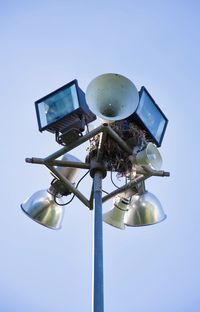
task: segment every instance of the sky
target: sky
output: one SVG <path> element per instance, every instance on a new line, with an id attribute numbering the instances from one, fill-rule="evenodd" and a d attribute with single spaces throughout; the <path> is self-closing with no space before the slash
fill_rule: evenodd
<path id="1" fill-rule="evenodd" d="M 123 231 L 104 224 L 104 287 L 105 311 L 125 312 L 195 312 L 200 310 L 200 271 L 199 267 L 200 259 L 200 212 L 198 199 L 199 185 L 199 137 L 200 125 L 199 120 L 200 110 L 199 106 L 200 32 L 200 4 L 197 0 L 185 1 L 128 0 L 76 1 L 51 0 L 5 1 L 0 2 L 0 25 L 1 55 L 0 59 L 1 141 L 1 225 L 0 244 L 1 248 L 0 267 L 0 312 L 39 312 L 68 311 L 72 312 L 91 311 L 92 277 L 92 213 L 76 198 L 65 210 L 65 216 L 61 230 L 55 231 L 45 228 L 28 218 L 20 209 L 20 204 L 28 197 L 38 190 L 47 189 L 51 181 L 51 176 L 47 169 L 39 165 L 28 164 L 23 160 L 27 157 L 45 157 L 60 148 L 51 133 L 39 133 L 34 106 L 34 101 L 76 78 L 84 92 L 90 81 L 97 76 L 106 73 L 116 73 L 124 75 L 134 83 L 138 90 L 144 85 L 159 105 L 169 120 L 168 126 L 160 151 L 163 158 L 163 170 L 171 172 L 170 178 L 153 177 L 146 182 L 147 189 L 158 197 L 167 216 L 165 221 L 153 226 L 134 228 L 130 227 Z M 80 190 L 87 195 L 92 180 L 88 177 L 80 185 Z M 86 144 L 71 152 L 84 161 Z M 108 190 L 112 189 L 109 178 L 103 181 L 103 187 Z M 105 212 L 112 208 L 112 199 L 103 206 Z"/>

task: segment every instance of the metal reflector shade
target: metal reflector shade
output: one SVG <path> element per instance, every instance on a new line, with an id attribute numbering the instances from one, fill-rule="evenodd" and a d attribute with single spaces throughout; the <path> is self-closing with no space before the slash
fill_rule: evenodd
<path id="1" fill-rule="evenodd" d="M 130 210 L 126 212 L 124 221 L 126 225 L 131 226 L 141 226 L 150 225 L 158 223 L 162 221 L 166 218 L 166 216 L 159 201 L 153 194 L 146 191 L 141 195 L 137 195 L 133 196 L 132 202 L 129 206 Z"/>
<path id="2" fill-rule="evenodd" d="M 70 167 L 59 167 L 61 166 L 55 168 L 62 174 L 72 183 L 76 182 L 75 181 L 75 178 L 78 174 L 80 172 L 80 168 Z M 71 154 L 67 153 L 62 157 L 61 161 L 71 162 L 81 162 L 81 160 Z"/>
<path id="3" fill-rule="evenodd" d="M 108 224 L 120 229 L 125 229 L 124 221 L 124 217 L 126 210 L 127 212 L 129 202 L 128 200 L 124 198 L 116 197 L 114 203 L 114 208 L 110 211 L 104 214 L 103 217 L 103 221 Z"/>
<path id="4" fill-rule="evenodd" d="M 47 190 L 42 190 L 35 193 L 30 197 L 23 203 L 21 205 L 22 210 L 33 220 L 49 228 L 54 229 L 60 229 L 61 227 L 61 223 L 64 215 L 64 211 L 63 207 L 60 206 L 55 203 L 54 198 Z"/>

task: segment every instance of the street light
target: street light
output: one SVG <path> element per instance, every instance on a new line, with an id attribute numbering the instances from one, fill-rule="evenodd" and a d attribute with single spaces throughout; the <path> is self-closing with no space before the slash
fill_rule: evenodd
<path id="1" fill-rule="evenodd" d="M 75 80 L 35 102 L 39 128 L 40 131 L 47 130 L 56 134 L 56 141 L 64 147 L 45 158 L 26 158 L 26 162 L 36 164 L 43 164 L 53 174 L 54 178 L 49 189 L 45 191 L 40 191 L 36 193 L 21 205 L 22 209 L 34 220 L 52 229 L 60 227 L 63 215 L 63 206 L 69 204 L 73 198 L 63 205 L 56 200 L 73 193 L 86 207 L 93 211 L 93 307 L 93 312 L 104 312 L 103 287 L 103 240 L 102 221 L 121 229 L 125 228 L 125 225 L 133 226 L 144 225 L 160 222 L 164 219 L 165 215 L 160 204 L 154 195 L 145 191 L 144 181 L 153 176 L 158 176 L 162 177 L 169 176 L 169 172 L 160 170 L 162 159 L 156 145 L 160 146 L 167 124 L 167 119 L 152 99 L 148 92 L 143 87 L 139 97 L 136 87 L 132 82 L 124 76 L 116 74 L 105 74 L 96 78 L 89 84 L 85 96 Z M 78 189 L 78 185 L 87 173 L 75 184 L 74 179 L 78 169 L 87 169 L 93 180 L 90 198 L 86 198 Z M 122 177 L 126 178 L 126 183 L 102 197 L 102 181 L 109 170 L 111 174 L 111 180 L 114 184 L 112 177 L 113 171 Z M 68 152 L 89 140 L 90 144 L 85 163 L 69 156 Z M 96 115 L 107 122 L 91 131 L 86 127 L 86 133 L 82 133 L 88 123 L 96 119 Z M 114 208 L 102 216 L 102 204 L 114 197 Z M 64 155 L 61 161 L 57 158 Z"/>

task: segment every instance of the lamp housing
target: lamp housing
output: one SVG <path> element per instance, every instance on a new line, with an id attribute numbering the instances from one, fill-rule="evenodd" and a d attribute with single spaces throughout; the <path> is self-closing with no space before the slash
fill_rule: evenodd
<path id="1" fill-rule="evenodd" d="M 80 131 L 84 131 L 85 125 L 91 122 L 96 119 L 96 115 L 90 111 L 85 99 L 85 94 L 78 85 L 78 81 L 75 79 L 58 89 L 43 97 L 35 102 L 35 105 L 39 131 L 42 132 L 46 130 L 53 133 L 64 133 L 72 129 L 77 129 Z"/>
<path id="2" fill-rule="evenodd" d="M 26 215 L 30 217 L 31 219 L 44 226 L 54 230 L 62 228 L 61 227 L 62 222 L 64 215 L 64 211 L 63 207 L 59 206 L 54 200 L 54 195 L 50 194 L 48 190 L 41 190 L 36 192 L 31 196 L 24 201 L 21 205 L 22 210 L 24 211 Z"/>
<path id="3" fill-rule="evenodd" d="M 103 221 L 108 224 L 119 229 L 125 229 L 124 218 L 126 211 L 128 211 L 129 200 L 125 198 L 122 198 L 118 196 L 114 198 L 114 207 L 109 211 L 103 214 Z"/>
<path id="4" fill-rule="evenodd" d="M 128 226 L 143 226 L 152 225 L 160 222 L 166 219 L 166 216 L 164 212 L 161 204 L 157 197 L 153 194 L 147 191 L 144 191 L 144 193 L 140 195 L 138 194 L 133 196 L 131 202 L 129 206 L 129 210 L 126 213 L 124 219 L 124 223 Z"/>
<path id="5" fill-rule="evenodd" d="M 128 120 L 131 121 L 135 122 L 141 129 L 145 131 L 147 139 L 152 142 L 156 144 L 156 146 L 160 147 L 163 139 L 168 122 L 168 120 L 162 111 L 156 103 L 145 87 L 143 86 L 139 92 L 139 102 L 138 106 L 136 110 L 132 115 L 128 117 Z"/>

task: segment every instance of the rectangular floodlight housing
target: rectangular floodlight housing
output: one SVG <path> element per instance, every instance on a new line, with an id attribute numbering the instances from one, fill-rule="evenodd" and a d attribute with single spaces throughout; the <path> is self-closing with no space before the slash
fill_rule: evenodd
<path id="1" fill-rule="evenodd" d="M 62 133 L 71 129 L 77 129 L 81 130 L 82 126 L 91 122 L 96 119 L 96 115 L 91 112 L 86 102 L 85 98 L 85 94 L 78 85 L 78 81 L 76 79 L 36 101 L 35 105 L 39 131 L 43 131 L 46 130 L 53 133 Z"/>
<path id="2" fill-rule="evenodd" d="M 146 133 L 147 137 L 148 140 L 154 143 L 160 148 L 164 135 L 168 122 L 168 120 L 164 114 L 151 96 L 145 87 L 143 86 L 139 92 L 139 103 L 135 113 L 131 115 L 128 119 L 128 120 L 136 122 Z"/>

